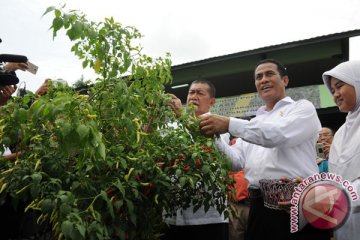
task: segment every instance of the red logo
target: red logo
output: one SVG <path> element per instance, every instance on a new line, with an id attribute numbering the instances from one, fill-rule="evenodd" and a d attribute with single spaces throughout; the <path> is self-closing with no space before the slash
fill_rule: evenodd
<path id="1" fill-rule="evenodd" d="M 349 215 L 350 211 L 350 199 L 347 193 L 339 186 L 334 185 L 330 182 L 321 182 L 310 187 L 302 196 L 301 203 L 301 207 L 303 215 L 307 222 L 313 226 L 317 228 L 324 229 L 332 229 L 340 227 L 346 220 Z"/>

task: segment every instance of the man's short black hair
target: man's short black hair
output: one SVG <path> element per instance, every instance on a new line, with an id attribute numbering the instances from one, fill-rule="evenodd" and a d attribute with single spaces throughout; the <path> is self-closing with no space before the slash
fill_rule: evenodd
<path id="1" fill-rule="evenodd" d="M 277 60 L 271 59 L 264 59 L 260 61 L 256 64 L 255 69 L 260 65 L 263 64 L 268 63 L 272 63 L 276 65 L 281 77 L 288 76 L 286 68 L 279 62 Z"/>
<path id="2" fill-rule="evenodd" d="M 190 84 L 192 85 L 195 84 L 207 84 L 209 87 L 209 94 L 211 98 L 215 98 L 216 94 L 216 90 L 214 84 L 208 80 L 204 79 L 199 79 L 194 81 Z"/>

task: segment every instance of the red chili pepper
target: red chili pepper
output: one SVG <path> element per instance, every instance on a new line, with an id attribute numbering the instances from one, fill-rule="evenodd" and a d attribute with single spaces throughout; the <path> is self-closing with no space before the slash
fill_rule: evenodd
<path id="1" fill-rule="evenodd" d="M 182 160 L 183 160 L 187 157 L 185 155 L 181 154 L 177 156 L 177 159 Z"/>
<path id="2" fill-rule="evenodd" d="M 195 163 L 198 168 L 201 168 L 202 166 L 202 160 L 200 159 L 196 159 Z"/>
<path id="3" fill-rule="evenodd" d="M 191 168 L 192 167 L 187 165 L 183 167 L 184 172 L 185 171 L 189 171 Z"/>
<path id="4" fill-rule="evenodd" d="M 156 164 L 162 171 L 164 169 L 165 165 L 165 160 L 161 159 L 157 161 L 156 160 Z"/>
<path id="5" fill-rule="evenodd" d="M 206 146 L 203 146 L 201 147 L 204 152 L 208 152 L 209 153 L 213 151 L 210 147 Z"/>

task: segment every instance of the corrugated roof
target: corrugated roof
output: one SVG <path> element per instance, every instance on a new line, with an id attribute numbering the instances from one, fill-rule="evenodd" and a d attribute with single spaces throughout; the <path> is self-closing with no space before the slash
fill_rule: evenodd
<path id="1" fill-rule="evenodd" d="M 191 67 L 195 67 L 201 65 L 211 63 L 228 60 L 241 57 L 262 53 L 275 50 L 290 48 L 296 47 L 302 45 L 317 43 L 325 41 L 334 40 L 350 37 L 359 36 L 360 34 L 360 29 L 355 29 L 353 30 L 330 34 L 307 39 L 289 42 L 259 48 L 230 54 L 214 57 L 196 61 L 181 64 L 172 66 L 172 70 L 178 70 Z"/>

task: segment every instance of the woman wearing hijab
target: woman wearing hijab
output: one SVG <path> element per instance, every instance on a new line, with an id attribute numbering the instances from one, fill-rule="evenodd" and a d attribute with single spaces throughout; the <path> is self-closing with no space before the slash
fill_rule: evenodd
<path id="1" fill-rule="evenodd" d="M 323 80 L 326 86 L 330 91 L 336 104 L 341 112 L 348 112 L 345 123 L 339 129 L 335 135 L 330 149 L 329 160 L 329 171 L 341 176 L 345 180 L 349 180 L 360 196 L 360 107 L 360 61 L 348 61 L 338 65 L 334 68 L 323 73 Z M 348 240 L 359 239 L 360 233 L 360 199 L 352 203 L 352 208 L 349 217 L 345 223 L 334 232 L 336 240 Z"/>

